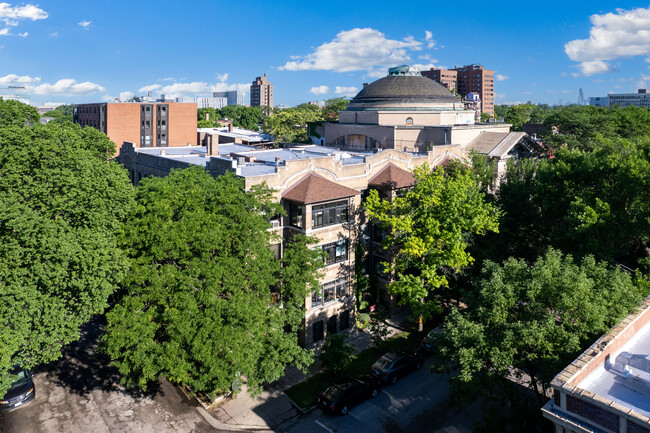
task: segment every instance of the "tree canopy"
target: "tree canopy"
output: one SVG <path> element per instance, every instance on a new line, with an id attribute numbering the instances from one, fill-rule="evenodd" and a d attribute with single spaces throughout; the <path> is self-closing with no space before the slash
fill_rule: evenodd
<path id="1" fill-rule="evenodd" d="M 197 115 L 198 127 L 202 128 L 221 127 L 219 120 L 226 118 L 232 120 L 234 126 L 245 129 L 252 130 L 257 130 L 257 126 L 261 121 L 262 114 L 259 107 L 249 107 L 234 105 L 230 105 L 219 109 L 215 109 L 210 107 L 206 108 L 202 108 L 197 111 Z M 208 117 L 206 120 L 206 113 Z"/>
<path id="2" fill-rule="evenodd" d="M 401 296 L 401 303 L 410 306 L 415 315 L 427 320 L 437 304 L 433 296 L 435 289 L 448 285 L 445 268 L 455 272 L 472 263 L 473 259 L 468 250 L 472 235 L 479 235 L 498 230 L 498 213 L 495 207 L 486 201 L 486 196 L 481 190 L 475 177 L 466 171 L 459 171 L 453 175 L 446 175 L 443 169 L 433 170 L 426 164 L 414 170 L 415 184 L 412 189 L 396 196 L 391 201 L 380 198 L 376 190 L 371 190 L 365 206 L 366 213 L 370 221 L 380 226 L 386 233 L 385 245 L 393 259 L 387 265 L 395 277 L 388 287 L 392 292 Z"/>
<path id="3" fill-rule="evenodd" d="M 194 390 L 209 393 L 228 390 L 235 379 L 241 375 L 252 392 L 262 384 L 280 378 L 287 364 L 303 366 L 311 362 L 311 354 L 298 345 L 298 329 L 302 323 L 307 286 L 316 284 L 319 254 L 307 247 L 307 239 L 297 237 L 285 247 L 284 264 L 275 257 L 269 246 L 274 240 L 265 216 L 274 215 L 281 211 L 267 188 L 260 187 L 244 193 L 242 181 L 229 173 L 214 179 L 201 167 L 193 167 L 180 171 L 172 171 L 168 177 L 143 179 L 138 187 L 135 207 L 120 242 L 131 259 L 131 269 L 123 284 L 124 288 L 115 305 L 107 315 L 108 323 L 104 337 L 105 349 L 127 383 L 145 387 L 161 375 L 176 383 L 190 385 Z M 280 292 L 280 303 L 274 303 L 270 290 L 276 286 Z"/>
<path id="4" fill-rule="evenodd" d="M 0 128 L 6 127 L 12 125 L 21 127 L 33 125 L 39 122 L 40 116 L 35 107 L 13 100 L 5 100 L 0 97 Z"/>
<path id="5" fill-rule="evenodd" d="M 0 396 L 4 394 L 12 380 L 7 371 L 15 364 L 31 367 L 60 358 L 63 345 L 79 339 L 79 327 L 93 315 L 102 313 L 107 306 L 107 299 L 116 289 L 127 268 L 126 257 L 117 244 L 117 234 L 132 205 L 134 192 L 125 169 L 109 158 L 116 146 L 103 134 L 91 128 L 82 129 L 76 125 L 51 123 L 47 125 L 37 123 L 32 127 L 0 126 L 0 330 Z M 23 126 L 26 115 L 33 120 L 35 111 L 20 106 L 16 118 L 5 123 Z"/>
<path id="6" fill-rule="evenodd" d="M 455 381 L 484 384 L 486 379 L 504 377 L 512 367 L 529 375 L 531 390 L 538 395 L 540 406 L 545 403 L 545 392 L 554 376 L 579 354 L 584 344 L 599 336 L 636 307 L 647 293 L 648 285 L 646 281 L 636 281 L 628 274 L 588 256 L 579 261 L 556 250 L 550 249 L 530 267 L 525 261 L 511 258 L 500 264 L 490 261 L 485 261 L 480 278 L 476 281 L 474 289 L 464 298 L 468 308 L 462 313 L 455 308 L 447 318 L 437 342 L 441 354 L 457 372 L 454 376 Z"/>

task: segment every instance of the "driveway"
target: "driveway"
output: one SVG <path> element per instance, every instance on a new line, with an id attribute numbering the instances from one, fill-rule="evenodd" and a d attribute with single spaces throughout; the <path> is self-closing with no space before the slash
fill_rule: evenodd
<path id="1" fill-rule="evenodd" d="M 198 413 L 194 400 L 188 398 L 174 386 L 165 380 L 161 380 L 145 393 L 125 389 L 119 382 L 117 370 L 109 366 L 106 356 L 95 353 L 100 329 L 98 320 L 84 327 L 81 340 L 68 346 L 61 360 L 35 370 L 36 399 L 31 403 L 4 414 L 4 425 L 0 414 L 0 431 L 8 433 L 33 433 L 88 432 L 92 433 L 137 432 L 165 433 L 170 432 L 204 433 L 217 431 Z"/>

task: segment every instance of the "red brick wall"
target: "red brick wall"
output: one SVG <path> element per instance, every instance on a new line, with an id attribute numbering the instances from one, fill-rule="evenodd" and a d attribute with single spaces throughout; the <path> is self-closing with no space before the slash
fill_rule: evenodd
<path id="1" fill-rule="evenodd" d="M 189 143 L 192 145 L 198 145 L 197 128 L 197 104 L 193 103 L 168 103 L 169 107 L 169 135 L 168 140 L 169 146 L 185 146 Z"/>
<path id="2" fill-rule="evenodd" d="M 124 141 L 134 142 L 137 148 L 140 146 L 140 104 L 136 103 L 108 103 L 106 106 L 106 134 L 116 145 L 119 150 Z"/>
<path id="3" fill-rule="evenodd" d="M 566 409 L 571 412 L 613 431 L 619 431 L 619 415 L 609 412 L 604 409 L 575 397 L 568 395 L 566 397 Z"/>

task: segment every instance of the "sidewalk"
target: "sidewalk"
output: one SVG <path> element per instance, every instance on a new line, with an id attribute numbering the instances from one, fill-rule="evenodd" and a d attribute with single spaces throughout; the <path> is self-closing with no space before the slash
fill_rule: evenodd
<path id="1" fill-rule="evenodd" d="M 229 398 L 215 406 L 207 409 L 199 407 L 199 410 L 206 420 L 214 427 L 222 430 L 241 431 L 269 431 L 290 419 L 298 416 L 301 412 L 286 395 L 284 391 L 312 376 L 320 371 L 320 363 L 317 357 L 319 351 L 315 351 L 315 361 L 304 374 L 294 367 L 287 367 L 284 376 L 276 381 L 265 386 L 263 392 L 255 398 L 251 398 L 244 387 L 234 398 Z M 348 342 L 356 347 L 358 353 L 372 347 L 372 338 L 369 332 L 354 328 L 348 332 Z M 387 322 L 390 336 L 400 333 L 408 324 L 405 311 L 397 311 Z"/>

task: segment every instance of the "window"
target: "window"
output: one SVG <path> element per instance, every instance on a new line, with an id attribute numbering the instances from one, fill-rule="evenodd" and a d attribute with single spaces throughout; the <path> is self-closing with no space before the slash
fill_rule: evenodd
<path id="1" fill-rule="evenodd" d="M 327 324 L 327 330 L 328 334 L 335 334 L 337 331 L 337 315 L 334 315 L 328 319 Z"/>
<path id="2" fill-rule="evenodd" d="M 324 337 L 324 325 L 322 320 L 316 322 L 312 325 L 312 329 L 313 341 L 314 343 L 323 339 Z"/>
<path id="3" fill-rule="evenodd" d="M 336 263 L 347 260 L 348 256 L 348 238 L 335 242 L 323 245 L 322 247 L 325 254 L 325 265 L 328 265 Z"/>
<path id="4" fill-rule="evenodd" d="M 302 228 L 303 226 L 303 213 L 304 205 L 297 204 L 290 202 L 289 209 L 290 225 Z"/>
<path id="5" fill-rule="evenodd" d="M 409 116 L 406 120 L 406 125 L 408 126 L 412 126 L 413 124 L 413 119 L 410 117 Z"/>
<path id="6" fill-rule="evenodd" d="M 334 281 L 325 283 L 312 293 L 312 308 L 318 307 L 334 301 L 336 300 L 345 301 L 350 294 L 348 282 L 346 278 L 341 278 Z"/>
<path id="7" fill-rule="evenodd" d="M 312 228 L 316 228 L 323 227 L 348 221 L 348 201 L 346 200 L 318 205 L 312 205 Z"/>
<path id="8" fill-rule="evenodd" d="M 349 328 L 349 322 L 350 312 L 347 310 L 340 313 L 340 330 L 344 330 L 348 328 Z"/>

